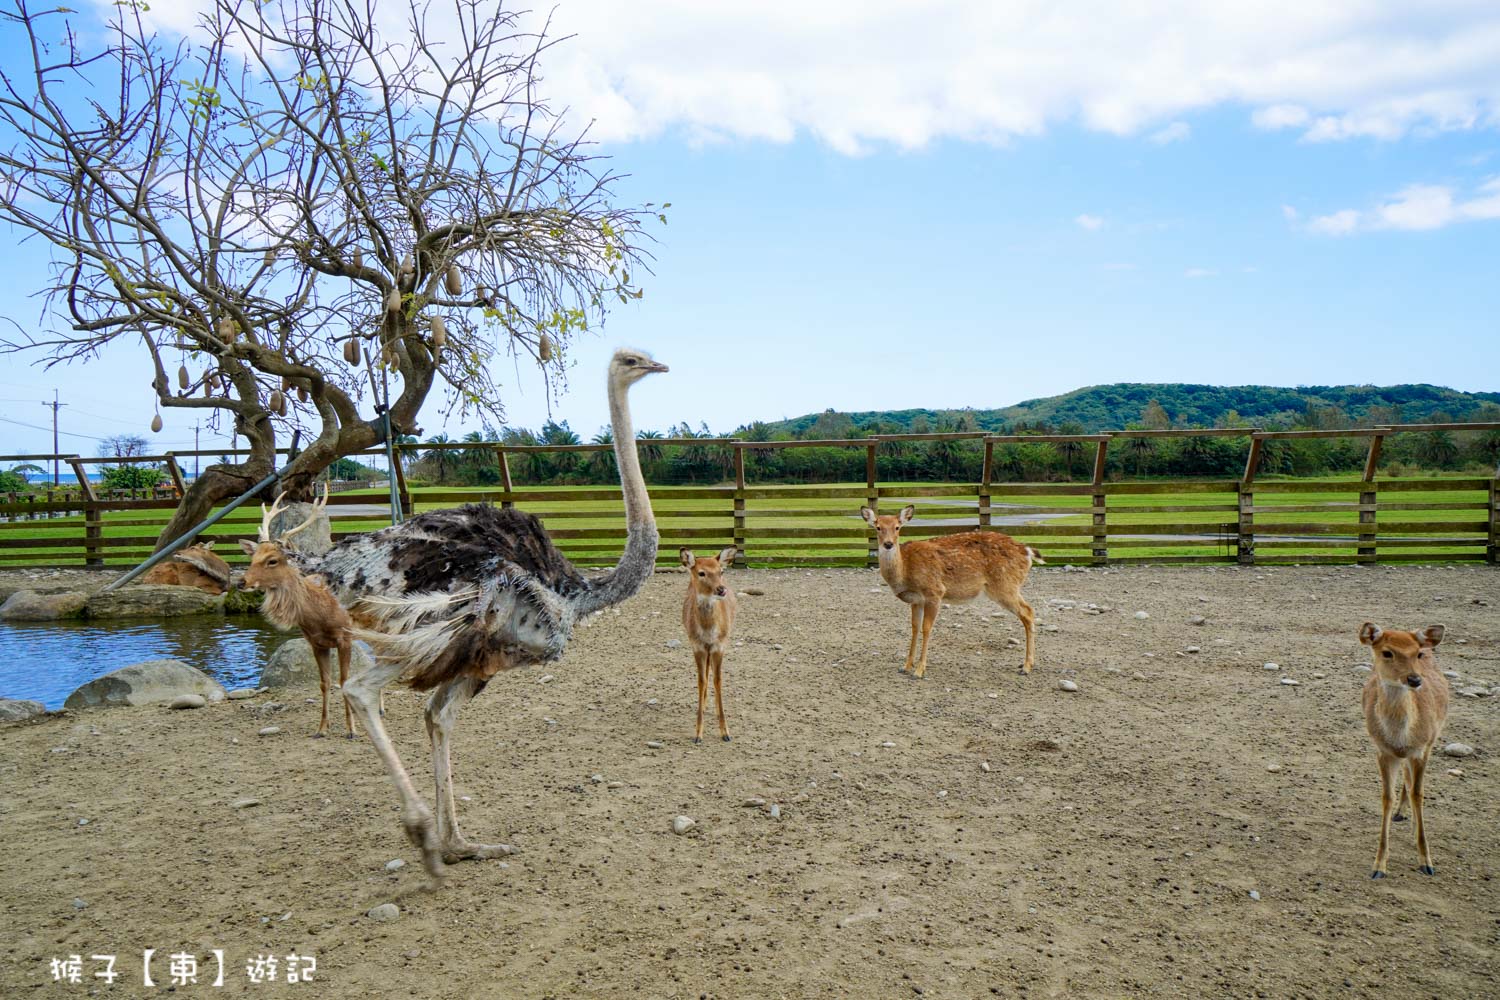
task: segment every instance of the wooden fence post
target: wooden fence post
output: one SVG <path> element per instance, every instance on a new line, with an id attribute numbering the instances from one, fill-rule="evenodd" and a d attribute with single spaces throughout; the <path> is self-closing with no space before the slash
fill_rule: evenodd
<path id="1" fill-rule="evenodd" d="M 1108 438 L 1097 441 L 1092 483 L 1092 561 L 1097 564 L 1103 564 L 1108 562 L 1107 494 L 1104 489 L 1104 481 Z"/>
<path id="2" fill-rule="evenodd" d="M 397 511 L 397 520 L 403 519 L 413 514 L 413 506 L 404 473 L 403 449 L 398 446 L 392 448 L 392 470 L 396 480 L 398 501 L 403 510 Z"/>
<path id="3" fill-rule="evenodd" d="M 166 457 L 170 476 L 179 501 L 185 494 L 186 488 L 183 476 L 174 454 L 167 452 Z"/>
<path id="4" fill-rule="evenodd" d="M 991 525 L 991 512 L 992 498 L 990 489 L 992 477 L 993 461 L 993 443 L 987 440 L 984 444 L 984 448 L 979 499 L 980 506 L 978 523 L 982 527 L 987 527 Z"/>
<path id="5" fill-rule="evenodd" d="M 76 457 L 68 460 L 78 478 L 84 501 L 85 525 L 83 542 L 84 550 L 84 562 L 86 567 L 102 567 L 103 561 L 100 552 L 102 537 L 102 511 L 98 504 L 98 498 L 89 480 L 81 459 Z"/>
<path id="6" fill-rule="evenodd" d="M 1252 435 L 1250 448 L 1243 476 L 1238 488 L 1237 562 L 1241 565 L 1253 565 L 1255 561 L 1254 520 L 1253 508 L 1254 504 L 1253 483 L 1262 456 L 1263 440 Z"/>
<path id="7" fill-rule="evenodd" d="M 867 444 L 866 469 L 867 505 L 872 511 L 879 512 L 878 503 L 878 489 L 876 485 L 876 443 Z M 867 527 L 866 531 L 867 541 L 867 566 L 876 566 L 878 561 L 875 538 L 871 530 Z"/>
<path id="8" fill-rule="evenodd" d="M 512 479 L 506 449 L 501 445 L 497 445 L 496 449 L 502 488 L 507 495 L 512 491 Z M 510 508 L 515 505 L 510 499 L 504 499 L 501 504 L 502 508 Z"/>
<path id="9" fill-rule="evenodd" d="M 1375 474 L 1382 448 L 1383 435 L 1377 434 L 1371 437 L 1362 482 L 1369 485 L 1370 489 L 1360 491 L 1358 520 L 1360 525 L 1356 562 L 1362 564 L 1376 563 L 1378 539 L 1376 533 L 1378 502 L 1377 492 L 1374 487 Z"/>
<path id="10" fill-rule="evenodd" d="M 1488 542 L 1486 554 L 1486 561 L 1491 564 L 1500 563 L 1500 470 L 1497 470 L 1497 476 L 1491 479 L 1489 489 L 1489 523 Z"/>
<path id="11" fill-rule="evenodd" d="M 733 516 L 734 520 L 733 539 L 736 550 L 736 561 L 742 563 L 748 562 L 745 550 L 745 514 L 746 508 L 744 492 L 746 487 L 745 472 L 744 446 L 733 442 L 735 481 L 735 489 L 733 503 Z"/>

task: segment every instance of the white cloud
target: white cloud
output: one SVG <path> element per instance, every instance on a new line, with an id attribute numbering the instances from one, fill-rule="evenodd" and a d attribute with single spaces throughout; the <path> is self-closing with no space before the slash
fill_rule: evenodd
<path id="1" fill-rule="evenodd" d="M 1371 230 L 1428 231 L 1463 222 L 1500 219 L 1500 177 L 1495 177 L 1478 186 L 1470 197 L 1458 197 L 1452 187 L 1432 184 L 1412 184 L 1391 195 L 1369 210 L 1346 209 L 1332 214 L 1313 218 L 1306 227 L 1315 234 L 1340 236 Z"/>
<path id="2" fill-rule="evenodd" d="M 1345 235 L 1354 231 L 1360 225 L 1360 213 L 1353 210 L 1343 210 L 1329 215 L 1315 217 L 1308 222 L 1308 229 L 1312 232 L 1324 235 Z"/>
<path id="3" fill-rule="evenodd" d="M 1302 128 L 1308 138 L 1395 137 L 1417 130 L 1500 127 L 1500 5 L 1480 0 L 1421 5 L 1392 0 L 1351 0 L 1335 4 L 1272 0 L 1253 4 L 1155 0 L 1126 4 L 1096 0 L 1058 6 L 1037 1 L 941 0 L 919 5 L 892 0 L 765 0 L 757 4 L 691 3 L 680 0 L 563 0 L 536 7 L 538 19 L 551 12 L 553 36 L 574 35 L 545 56 L 545 93 L 602 141 L 644 140 L 670 133 L 694 139 L 786 140 L 808 134 L 842 152 L 860 152 L 875 144 L 915 149 L 940 139 L 1001 143 L 1068 123 L 1123 136 L 1186 137 L 1174 124 L 1200 112 L 1228 107 L 1256 109 L 1251 118 L 1260 128 Z M 148 17 L 176 26 L 209 0 L 153 0 Z"/>
<path id="4" fill-rule="evenodd" d="M 1191 134 L 1191 127 L 1183 121 L 1175 121 L 1148 136 L 1149 141 L 1159 145 L 1164 145 L 1187 140 Z"/>
<path id="5" fill-rule="evenodd" d="M 1281 207 L 1284 218 L 1289 222 L 1295 223 L 1299 219 L 1300 215 L 1299 211 L 1293 206 L 1284 203 Z"/>
<path id="6" fill-rule="evenodd" d="M 1197 279 L 1214 276 L 1218 274 L 1218 270 L 1199 267 L 1190 267 L 1184 271 L 1184 277 L 1191 279 Z"/>
<path id="7" fill-rule="evenodd" d="M 1106 220 L 1102 217 L 1085 213 L 1076 216 L 1074 220 L 1077 225 L 1087 230 L 1095 231 L 1103 227 Z"/>

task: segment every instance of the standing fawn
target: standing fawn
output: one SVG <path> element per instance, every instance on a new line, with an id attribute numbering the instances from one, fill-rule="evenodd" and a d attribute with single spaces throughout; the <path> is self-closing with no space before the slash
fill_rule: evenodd
<path id="1" fill-rule="evenodd" d="M 332 679 L 331 651 L 337 649 L 341 691 L 347 679 L 352 652 L 351 617 L 319 577 L 305 575 L 290 562 L 283 542 L 313 523 L 312 517 L 273 540 L 270 536 L 272 521 L 282 510 L 283 493 L 268 510 L 262 504 L 263 518 L 257 543 L 243 538 L 240 546 L 251 558 L 251 565 L 244 577 L 245 588 L 264 590 L 263 616 L 272 623 L 282 629 L 298 628 L 310 646 L 318 667 L 322 699 L 322 713 L 316 738 L 328 735 L 328 697 Z M 344 706 L 347 738 L 356 738 L 351 709 L 346 696 Z M 326 505 L 328 495 L 325 491 L 321 505 Z"/>
<path id="2" fill-rule="evenodd" d="M 703 715 L 710 669 L 717 703 L 719 732 L 724 743 L 731 740 L 727 726 L 722 688 L 722 662 L 732 631 L 737 606 L 734 593 L 723 584 L 723 573 L 732 563 L 737 549 L 732 546 L 721 551 L 717 557 L 696 558 L 688 548 L 680 549 L 680 562 L 689 569 L 689 582 L 684 602 L 682 620 L 693 650 L 697 672 L 698 707 L 694 743 L 702 743 Z"/>
<path id="3" fill-rule="evenodd" d="M 1386 876 L 1388 837 L 1392 819 L 1401 819 L 1400 810 L 1409 797 L 1422 873 L 1435 874 L 1425 832 L 1423 813 L 1423 779 L 1428 760 L 1445 721 L 1449 702 L 1448 684 L 1437 666 L 1435 649 L 1444 635 L 1444 625 L 1434 625 L 1417 632 L 1384 630 L 1367 621 L 1360 627 L 1359 640 L 1372 648 L 1373 670 L 1363 689 L 1362 700 L 1367 730 L 1377 750 L 1382 786 L 1382 820 L 1372 879 Z"/>
<path id="4" fill-rule="evenodd" d="M 965 603 L 982 592 L 1017 616 L 1025 631 L 1025 655 L 1021 673 L 1030 674 L 1034 661 L 1034 613 L 1019 592 L 1033 563 L 1045 564 L 1038 551 L 996 531 L 973 531 L 899 544 L 900 529 L 914 517 L 915 507 L 909 504 L 896 515 L 879 516 L 868 507 L 861 507 L 861 515 L 877 532 L 880 574 L 896 596 L 911 607 L 911 634 L 906 662 L 900 671 L 919 679 L 925 677 L 929 637 L 944 601 Z M 921 656 L 913 669 L 919 626 L 921 634 Z"/>

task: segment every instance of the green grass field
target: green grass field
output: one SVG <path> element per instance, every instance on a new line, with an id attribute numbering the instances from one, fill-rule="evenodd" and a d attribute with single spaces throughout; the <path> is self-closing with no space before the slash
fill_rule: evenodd
<path id="1" fill-rule="evenodd" d="M 1201 484 L 1113 485 L 1119 489 L 1163 489 L 1169 492 L 1118 493 L 1108 496 L 1106 521 L 1111 559 L 1233 559 L 1238 517 L 1235 491 L 1206 492 Z M 863 563 L 867 549 L 865 527 L 857 515 L 867 488 L 862 483 L 828 486 L 752 487 L 745 503 L 745 549 L 750 562 Z M 1256 482 L 1257 559 L 1354 558 L 1357 544 L 1350 538 L 1359 528 L 1358 481 L 1316 480 L 1329 487 L 1312 491 L 1301 481 L 1268 479 Z M 1442 489 L 1439 480 L 1423 480 L 1419 490 L 1381 488 L 1377 526 L 1384 557 L 1482 558 L 1489 515 L 1487 489 Z M 1057 493 L 1040 483 L 992 495 L 994 526 L 1044 551 L 1050 562 L 1089 561 L 1092 548 L 1092 497 L 1075 492 Z M 541 517 L 564 551 L 581 563 L 612 563 L 623 541 L 623 509 L 620 500 L 577 495 L 609 493 L 606 487 L 517 487 L 526 497 L 517 505 Z M 653 503 L 662 537 L 662 563 L 674 563 L 678 546 L 712 549 L 730 545 L 734 538 L 733 487 L 664 487 L 653 487 Z M 0 566 L 82 565 L 84 517 L 74 516 L 0 523 Z M 940 520 L 975 522 L 980 497 L 961 488 L 939 483 L 881 483 L 881 511 L 890 513 L 909 500 L 917 506 L 917 521 L 906 537 L 930 535 L 922 523 Z M 129 565 L 147 556 L 169 510 L 106 511 L 102 529 L 108 564 Z M 338 494 L 333 509 L 337 534 L 375 530 L 388 525 L 388 492 L 378 489 Z M 234 539 L 255 536 L 260 519 L 258 507 L 233 513 L 207 533 L 231 562 L 243 560 Z M 417 486 L 410 494 L 418 512 L 473 499 L 497 498 L 499 491 Z M 342 508 L 365 501 L 379 510 L 344 517 Z M 958 522 L 936 530 L 963 530 Z"/>

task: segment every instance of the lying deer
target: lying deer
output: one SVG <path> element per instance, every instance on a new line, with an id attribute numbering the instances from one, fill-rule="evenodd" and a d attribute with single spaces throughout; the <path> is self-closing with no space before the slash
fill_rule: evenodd
<path id="1" fill-rule="evenodd" d="M 1443 625 L 1433 625 L 1416 632 L 1382 629 L 1367 621 L 1360 627 L 1359 640 L 1372 649 L 1373 669 L 1363 688 L 1362 700 L 1367 730 L 1377 750 L 1382 786 L 1382 822 L 1372 878 L 1385 878 L 1389 831 L 1392 820 L 1402 819 L 1401 810 L 1409 796 L 1422 873 L 1435 874 L 1425 832 L 1423 813 L 1423 780 L 1427 762 L 1445 721 L 1450 697 L 1447 683 L 1437 664 L 1435 649 L 1444 635 Z"/>
<path id="2" fill-rule="evenodd" d="M 861 516 L 877 531 L 880 574 L 898 598 L 911 606 L 911 634 L 906 662 L 900 671 L 921 679 L 926 673 L 929 637 L 944 601 L 965 603 L 982 592 L 1017 616 L 1025 631 L 1025 656 L 1021 672 L 1028 675 L 1033 667 L 1034 615 L 1031 607 L 1019 593 L 1033 563 L 1045 564 L 1038 551 L 996 531 L 973 531 L 899 544 L 900 531 L 915 515 L 915 507 L 909 504 L 896 515 L 880 516 L 868 507 L 861 507 Z M 913 669 L 919 626 L 921 633 L 921 656 Z"/>
<path id="3" fill-rule="evenodd" d="M 314 523 L 316 512 L 301 524 L 283 532 L 273 541 L 271 537 L 271 523 L 283 510 L 284 493 L 277 497 L 269 510 L 262 504 L 263 518 L 257 543 L 243 538 L 239 544 L 251 558 L 251 565 L 244 577 L 244 587 L 265 591 L 262 614 L 273 624 L 282 629 L 298 628 L 310 646 L 319 670 L 322 699 L 322 712 L 316 737 L 328 736 L 328 695 L 332 681 L 331 650 L 337 650 L 340 690 L 347 681 L 352 652 L 351 617 L 319 577 L 304 575 L 289 561 L 285 541 Z M 352 712 L 346 697 L 344 709 L 348 739 L 355 738 Z M 326 507 L 328 496 L 326 489 L 320 504 L 315 502 L 317 508 Z"/>
<path id="4" fill-rule="evenodd" d="M 188 546 L 173 554 L 171 558 L 152 568 L 140 581 L 145 584 L 162 584 L 194 587 L 214 595 L 225 593 L 230 587 L 231 569 L 224 560 L 212 552 L 214 541 L 207 541 Z"/>
<path id="5" fill-rule="evenodd" d="M 717 707 L 719 732 L 724 743 L 731 740 L 727 727 L 722 689 L 722 663 L 732 632 L 737 605 L 733 592 L 723 584 L 723 573 L 732 563 L 737 549 L 732 546 L 721 551 L 717 557 L 696 558 L 688 548 L 680 549 L 680 562 L 689 569 L 689 582 L 684 601 L 682 618 L 694 655 L 697 672 L 698 707 L 694 743 L 702 743 L 703 717 L 709 674 L 711 669 Z"/>

